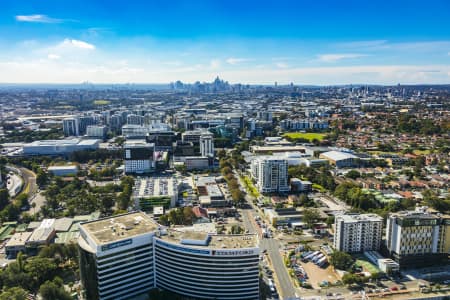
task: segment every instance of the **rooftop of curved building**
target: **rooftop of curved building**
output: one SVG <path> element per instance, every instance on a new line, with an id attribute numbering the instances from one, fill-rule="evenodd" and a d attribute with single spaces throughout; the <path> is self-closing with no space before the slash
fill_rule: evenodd
<path id="1" fill-rule="evenodd" d="M 97 245 L 103 245 L 135 237 L 140 235 L 154 232 L 161 240 L 171 243 L 184 245 L 190 247 L 210 249 L 234 249 L 253 248 L 258 247 L 258 238 L 256 234 L 239 234 L 233 235 L 221 234 L 217 234 L 215 224 L 211 223 L 196 224 L 192 226 L 186 226 L 171 228 L 166 228 L 158 224 L 149 216 L 143 212 L 139 211 L 105 218 L 80 224 L 86 233 L 94 240 Z"/>

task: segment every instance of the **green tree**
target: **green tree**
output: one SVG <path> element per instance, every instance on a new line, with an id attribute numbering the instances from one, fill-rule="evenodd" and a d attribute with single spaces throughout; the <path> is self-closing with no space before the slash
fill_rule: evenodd
<path id="1" fill-rule="evenodd" d="M 39 168 L 37 173 L 36 176 L 36 183 L 41 187 L 45 186 L 48 183 L 49 179 L 48 174 L 45 172 L 40 168 Z"/>
<path id="2" fill-rule="evenodd" d="M 351 255 L 347 253 L 340 251 L 336 251 L 331 254 L 330 259 L 330 264 L 337 269 L 344 270 L 346 270 L 350 268 L 353 264 L 353 259 Z"/>
<path id="3" fill-rule="evenodd" d="M 3 291 L 0 295 L 0 300 L 27 300 L 28 294 L 28 292 L 21 287 L 13 287 Z"/>
<path id="4" fill-rule="evenodd" d="M 0 210 L 2 210 L 7 204 L 8 206 L 9 200 L 9 193 L 7 189 L 0 189 Z"/>
<path id="5" fill-rule="evenodd" d="M 357 179 L 357 178 L 361 177 L 361 173 L 356 170 L 350 170 L 345 176 L 345 177 L 353 179 Z"/>
<path id="6" fill-rule="evenodd" d="M 308 209 L 310 208 L 303 210 L 303 220 L 307 225 L 310 229 L 320 218 L 320 214 L 318 210 L 316 209 Z"/>
<path id="7" fill-rule="evenodd" d="M 342 282 L 345 284 L 349 285 L 354 284 L 359 284 L 364 282 L 368 280 L 364 278 L 364 277 L 357 274 L 347 273 L 342 277 Z"/>
<path id="8" fill-rule="evenodd" d="M 40 286 L 39 291 L 40 294 L 44 300 L 68 300 L 72 299 L 71 295 L 64 289 L 61 279 L 57 277 L 52 281 L 47 281 Z"/>
<path id="9" fill-rule="evenodd" d="M 35 288 L 37 288 L 43 283 L 48 280 L 52 279 L 56 274 L 58 268 L 56 264 L 52 259 L 46 258 L 34 257 L 33 259 L 28 259 L 25 265 L 25 270 L 34 280 L 36 284 Z"/>

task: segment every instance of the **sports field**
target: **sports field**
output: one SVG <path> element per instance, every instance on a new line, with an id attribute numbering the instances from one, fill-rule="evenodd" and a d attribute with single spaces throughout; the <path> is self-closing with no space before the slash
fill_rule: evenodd
<path id="1" fill-rule="evenodd" d="M 322 141 L 326 136 L 326 134 L 322 133 L 313 133 L 293 132 L 288 132 L 290 133 L 286 133 L 282 136 L 284 137 L 295 140 L 296 139 L 305 139 L 310 141 L 310 142 L 315 139 L 319 141 Z"/>
<path id="2" fill-rule="evenodd" d="M 110 101 L 106 100 L 95 100 L 94 103 L 96 105 L 106 105 L 110 104 Z"/>
<path id="3" fill-rule="evenodd" d="M 365 257 L 358 256 L 356 261 L 355 264 L 362 267 L 365 271 L 369 272 L 372 274 L 380 272 L 380 270 L 374 265 L 370 262 L 365 259 Z"/>

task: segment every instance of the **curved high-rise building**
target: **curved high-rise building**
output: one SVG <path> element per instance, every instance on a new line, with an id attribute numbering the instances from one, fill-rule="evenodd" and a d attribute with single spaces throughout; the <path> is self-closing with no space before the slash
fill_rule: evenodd
<path id="1" fill-rule="evenodd" d="M 144 213 L 136 212 L 80 224 L 80 263 L 81 277 L 88 299 L 127 299 L 146 292 L 155 287 L 168 290 L 178 294 L 197 299 L 259 299 L 259 256 L 258 239 L 256 235 L 215 235 L 213 224 L 201 224 L 197 226 L 172 229 L 163 229 Z"/>

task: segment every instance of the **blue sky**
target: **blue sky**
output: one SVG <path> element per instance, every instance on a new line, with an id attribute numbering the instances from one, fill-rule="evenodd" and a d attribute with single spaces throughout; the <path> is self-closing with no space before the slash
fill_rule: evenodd
<path id="1" fill-rule="evenodd" d="M 86 81 L 97 83 L 161 83 L 179 80 L 187 82 L 210 81 L 217 75 L 231 82 L 260 83 L 333 84 L 364 83 L 385 84 L 450 83 L 450 0 L 408 1 L 321 1 L 317 0 L 277 1 L 217 1 L 184 1 L 60 0 L 1 0 L 0 8 L 0 82 L 75 83 Z"/>

